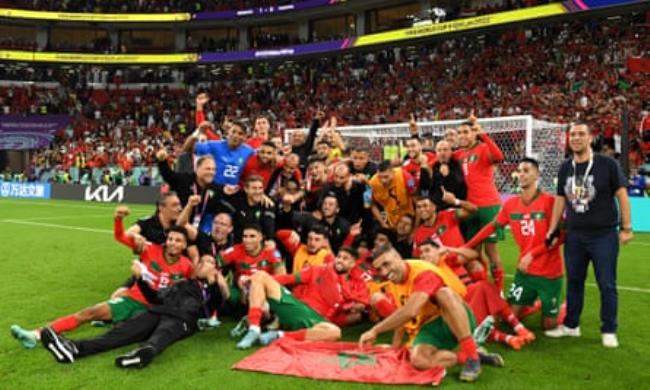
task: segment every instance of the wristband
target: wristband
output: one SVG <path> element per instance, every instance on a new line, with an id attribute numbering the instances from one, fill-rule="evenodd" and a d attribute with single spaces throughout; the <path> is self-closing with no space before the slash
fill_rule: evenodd
<path id="1" fill-rule="evenodd" d="M 461 201 L 459 199 L 455 199 L 454 205 L 456 206 L 460 206 L 461 205 Z"/>

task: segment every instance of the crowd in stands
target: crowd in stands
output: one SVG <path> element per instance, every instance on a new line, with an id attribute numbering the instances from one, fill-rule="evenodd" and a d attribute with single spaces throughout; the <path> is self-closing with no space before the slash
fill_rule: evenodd
<path id="1" fill-rule="evenodd" d="M 647 73 L 632 73 L 626 67 L 626 60 L 633 56 L 647 56 L 650 50 L 647 38 L 648 26 L 642 15 L 617 19 L 569 23 L 474 37 L 455 38 L 421 47 L 415 52 L 402 48 L 367 53 L 305 60 L 281 64 L 260 63 L 220 68 L 214 67 L 196 68 L 123 70 L 82 67 L 75 69 L 0 69 L 0 80 L 59 81 L 63 87 L 49 90 L 37 86 L 0 88 L 0 106 L 4 113 L 68 113 L 74 118 L 73 128 L 55 146 L 54 150 L 92 134 L 103 134 L 108 140 L 119 140 L 134 134 L 136 144 L 144 135 L 168 133 L 167 141 L 194 128 L 194 110 L 185 97 L 205 90 L 213 98 L 206 110 L 207 119 L 219 124 L 226 115 L 232 118 L 252 118 L 261 114 L 267 114 L 276 128 L 293 128 L 303 126 L 311 122 L 311 107 L 321 106 L 337 117 L 340 125 L 406 122 L 413 111 L 419 121 L 463 117 L 473 105 L 479 117 L 531 114 L 536 118 L 561 123 L 584 121 L 591 124 L 594 131 L 609 142 L 621 131 L 623 113 L 627 112 L 632 128 L 649 128 L 649 120 L 642 124 L 643 113 L 649 110 L 650 79 Z M 132 90 L 121 88 L 109 91 L 88 88 L 89 82 L 98 80 L 121 85 L 130 82 L 151 83 L 146 89 Z M 647 159 L 650 141 L 635 137 L 631 144 L 635 167 Z M 157 85 L 171 80 L 184 82 L 187 87 L 178 89 Z"/>
<path id="2" fill-rule="evenodd" d="M 237 51 L 239 43 L 237 39 L 229 39 L 227 38 L 217 39 L 210 37 L 193 38 L 190 31 L 186 43 L 187 51 L 194 51 L 199 53 L 206 52 L 216 52 Z"/>
<path id="3" fill-rule="evenodd" d="M 8 50 L 19 50 L 32 51 L 36 50 L 37 46 L 36 41 L 21 38 L 5 37 L 0 38 L 0 48 Z"/>

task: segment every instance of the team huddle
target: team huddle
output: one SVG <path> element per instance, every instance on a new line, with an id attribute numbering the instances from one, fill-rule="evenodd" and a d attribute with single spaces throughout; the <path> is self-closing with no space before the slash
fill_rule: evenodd
<path id="1" fill-rule="evenodd" d="M 363 148 L 349 148 L 336 128 L 336 120 L 317 110 L 307 134 L 294 132 L 289 145 L 270 135 L 268 118 L 257 117 L 251 137 L 244 123 L 226 121 L 220 130 L 205 120 L 202 108 L 209 100 L 205 93 L 197 97 L 197 131 L 188 137 L 181 154 L 172 160 L 164 148 L 156 153 L 160 173 L 168 186 L 157 201 L 155 214 L 126 228 L 123 221 L 129 213 L 128 206 L 117 206 L 114 217 L 114 239 L 136 253 L 128 279 L 112 293 L 109 299 L 31 330 L 13 324 L 11 334 L 28 349 L 41 345 L 60 363 L 73 363 L 79 358 L 140 342 L 136 349 L 115 359 L 117 367 L 145 367 L 171 344 L 197 332 L 219 327 L 221 318 L 231 317 L 240 322 L 229 332 L 239 349 L 268 345 L 279 339 L 338 341 L 349 325 L 365 322 L 373 325 L 358 338 L 360 347 L 374 343 L 380 334 L 393 330 L 392 346 L 408 346 L 410 363 L 418 370 L 461 365 L 460 380 L 470 382 L 478 379 L 482 366 L 503 367 L 503 358 L 479 345 L 492 340 L 520 351 L 537 336 L 519 320 L 541 309 L 541 328 L 550 338 L 566 335 L 561 292 L 563 281 L 563 260 L 559 250 L 566 236 L 555 196 L 539 190 L 540 166 L 534 158 L 522 158 L 516 170 L 520 192 L 503 201 L 495 184 L 494 171 L 505 155 L 472 115 L 434 144 L 431 136 L 419 134 L 414 119 L 411 123 L 412 136 L 406 141 L 407 155 L 375 164 Z M 508 226 L 519 249 L 517 269 L 504 270 L 497 246 Z M 105 334 L 86 340 L 72 340 L 62 335 L 86 323 L 110 328 Z M 505 271 L 515 274 L 513 282 L 505 292 Z M 570 131 L 584 131 L 579 125 Z"/>

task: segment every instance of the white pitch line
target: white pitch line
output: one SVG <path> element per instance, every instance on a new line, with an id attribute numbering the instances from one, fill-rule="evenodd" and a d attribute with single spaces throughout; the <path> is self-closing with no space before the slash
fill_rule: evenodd
<path id="1" fill-rule="evenodd" d="M 80 231 L 99 233 L 107 233 L 111 234 L 114 232 L 112 230 L 104 229 L 97 229 L 75 226 L 64 225 L 45 223 L 29 221 L 15 220 L 11 219 L 6 219 L 0 221 L 0 222 L 26 225 L 46 227 L 60 229 L 64 229 Z M 628 291 L 644 293 L 650 294 L 650 289 L 647 289 L 635 287 L 621 286 L 617 286 L 618 290 L 624 291 Z M 598 287 L 597 284 L 587 282 L 586 285 L 592 287 Z M 514 278 L 514 275 L 508 274 L 505 276 L 509 278 Z"/>
<path id="2" fill-rule="evenodd" d="M 84 209 L 107 210 L 113 210 L 119 204 L 102 205 L 98 204 L 90 205 L 81 205 L 61 203 L 56 203 L 33 201 L 26 201 L 10 200 L 2 199 L 0 201 L 0 205 L 5 204 L 12 204 L 32 206 L 40 206 L 58 208 L 69 208 Z M 129 206 L 130 210 L 148 210 L 152 212 L 155 210 L 155 202 L 150 206 L 145 205 Z"/>
<path id="3" fill-rule="evenodd" d="M 618 285 L 617 288 L 619 290 L 637 292 L 646 293 L 650 294 L 650 289 L 647 289 L 635 287 L 622 286 Z M 586 282 L 585 284 L 586 286 L 598 288 L 598 285 L 594 283 Z M 507 277 L 511 279 L 514 278 L 514 275 L 510 274 L 506 274 L 506 278 Z"/>
<path id="4" fill-rule="evenodd" d="M 89 218 L 106 218 L 112 221 L 112 214 L 108 213 L 104 214 L 81 215 L 69 216 L 54 216 L 26 218 L 21 218 L 20 221 L 33 221 L 56 220 L 78 219 Z"/>
<path id="5" fill-rule="evenodd" d="M 6 219 L 1 222 L 8 223 L 35 226 L 46 227 L 60 229 L 64 229 L 80 231 L 99 233 L 113 233 L 113 230 L 103 229 L 97 229 L 75 226 L 45 223 L 29 221 L 14 220 L 10 219 Z"/>

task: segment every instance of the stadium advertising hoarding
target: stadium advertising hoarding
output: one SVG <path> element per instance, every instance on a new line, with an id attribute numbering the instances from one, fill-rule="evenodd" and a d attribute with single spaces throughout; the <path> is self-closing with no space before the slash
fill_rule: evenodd
<path id="1" fill-rule="evenodd" d="M 620 0 L 602 1 L 588 1 L 574 0 L 559 3 L 485 15 L 429 25 L 401 29 L 339 40 L 261 50 L 249 50 L 220 53 L 208 52 L 198 54 L 190 53 L 160 55 L 140 54 L 96 54 L 41 52 L 10 50 L 0 50 L 0 60 L 36 62 L 124 64 L 213 63 L 222 63 L 277 58 L 285 58 L 295 56 L 338 51 L 344 49 L 396 42 L 488 27 L 555 16 L 592 9 L 641 2 Z"/>
<path id="2" fill-rule="evenodd" d="M 337 4 L 340 0 L 308 0 L 295 3 L 275 6 L 254 7 L 246 9 L 192 13 L 181 12 L 177 13 L 107 13 L 84 13 L 40 11 L 0 8 L 0 17 L 4 18 L 78 22 L 107 23 L 125 23 L 138 22 L 157 23 L 197 21 L 206 21 L 225 20 L 249 17 L 258 17 L 278 14 L 286 12 L 309 9 Z"/>
<path id="3" fill-rule="evenodd" d="M 68 126 L 71 118 L 67 115 L 31 115 L 27 116 L 15 115 L 2 115 L 0 118 L 0 150 L 18 150 L 48 148 L 56 132 Z"/>
<path id="4" fill-rule="evenodd" d="M 606 7 L 619 6 L 643 2 L 648 0 L 570 0 L 562 2 L 568 10 L 572 12 L 578 11 L 582 11 Z"/>
<path id="5" fill-rule="evenodd" d="M 348 39 L 342 39 L 333 41 L 299 45 L 280 48 L 260 50 L 252 50 L 235 52 L 213 53 L 203 53 L 199 55 L 199 63 L 226 62 L 231 62 L 253 60 L 279 58 L 333 51 L 344 49 L 352 46 L 354 40 Z"/>
<path id="6" fill-rule="evenodd" d="M 90 202 L 96 202 L 105 203 L 118 202 L 151 204 L 155 203 L 160 193 L 160 187 L 135 186 L 91 185 L 69 184 L 52 184 L 52 188 L 51 199 L 76 200 Z"/>
<path id="7" fill-rule="evenodd" d="M 254 7 L 240 10 L 210 11 L 194 13 L 118 13 L 118 14 L 58 12 L 40 11 L 0 8 L 0 18 L 43 20 L 72 22 L 115 23 L 145 22 L 150 23 L 167 23 L 197 21 L 205 21 L 228 20 L 249 17 L 260 17 L 280 14 L 288 12 L 331 6 L 343 2 L 340 0 L 305 0 L 299 2 L 275 6 Z M 638 3 L 644 0 L 571 0 L 562 2 L 569 11 L 581 11 L 598 8 Z"/>
<path id="8" fill-rule="evenodd" d="M 0 51 L 0 60 L 26 61 L 33 62 L 83 63 L 106 64 L 106 63 L 121 64 L 153 64 L 176 63 L 197 63 L 198 55 L 193 53 L 173 54 L 166 54 L 162 55 L 152 54 L 102 54 L 68 53 L 43 52 L 21 51 L 7 50 L 5 51 Z"/>
<path id="9" fill-rule="evenodd" d="M 286 12 L 302 10 L 333 5 L 339 3 L 339 0 L 306 0 L 289 4 L 274 6 L 256 7 L 239 10 L 204 12 L 197 13 L 192 15 L 192 20 L 213 20 L 236 19 L 236 18 L 274 15 Z"/>
<path id="10" fill-rule="evenodd" d="M 104 22 L 178 22 L 188 21 L 192 16 L 188 13 L 169 13 L 147 14 L 130 14 L 126 13 L 122 14 L 86 13 L 56 12 L 38 11 L 0 8 L 0 18 L 28 19 L 78 22 L 91 22 L 95 23 Z"/>
<path id="11" fill-rule="evenodd" d="M 21 198 L 44 199 L 50 199 L 51 195 L 51 185 L 48 183 L 21 183 L 0 181 L 0 198 Z"/>
<path id="12" fill-rule="evenodd" d="M 567 13 L 566 7 L 559 3 L 548 5 L 479 16 L 467 18 L 424 26 L 407 28 L 380 33 L 361 36 L 356 39 L 355 47 L 387 43 L 402 40 L 422 38 L 442 34 L 494 26 L 502 24 L 522 21 L 559 15 Z"/>

